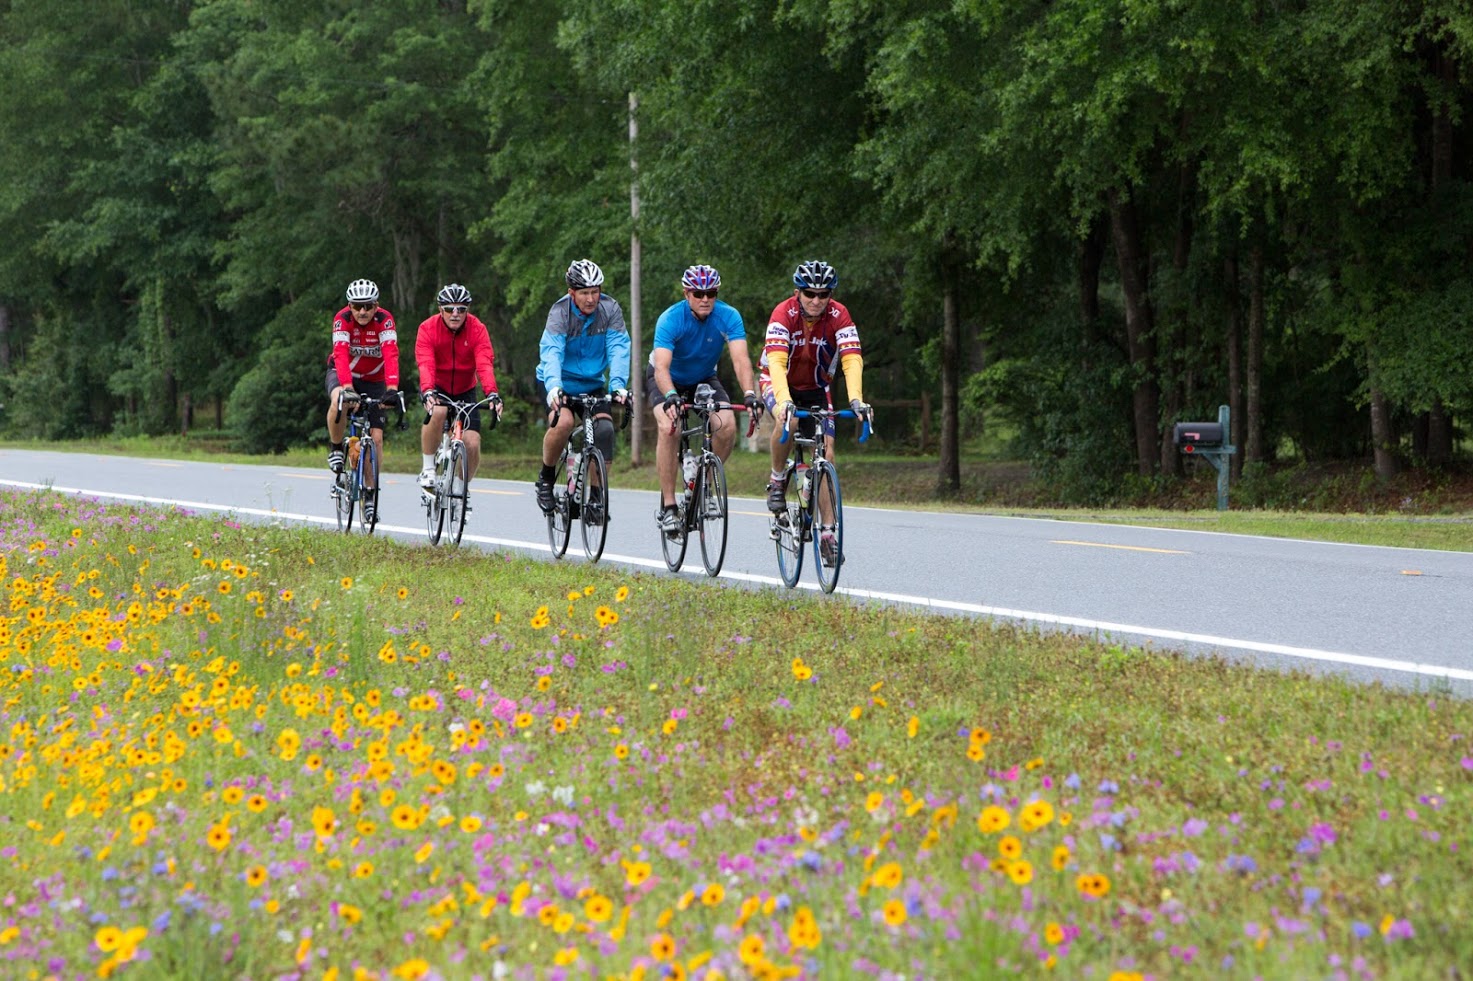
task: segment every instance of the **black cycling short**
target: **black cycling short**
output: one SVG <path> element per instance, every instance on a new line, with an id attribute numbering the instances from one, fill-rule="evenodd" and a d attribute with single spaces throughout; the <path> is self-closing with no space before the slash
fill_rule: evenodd
<path id="1" fill-rule="evenodd" d="M 603 397 L 593 407 L 595 417 L 602 415 L 612 415 L 612 404 L 604 388 L 601 386 L 586 392 L 570 392 L 565 389 L 565 394 L 576 395 L 589 395 Z M 543 381 L 536 381 L 536 395 L 540 406 L 545 413 L 551 411 L 547 404 L 547 390 Z M 563 408 L 574 410 L 575 418 L 581 420 L 583 408 L 580 403 L 571 403 Z"/>
<path id="2" fill-rule="evenodd" d="M 388 391 L 385 382 L 358 378 L 353 380 L 352 386 L 356 392 L 377 399 L 383 399 Z M 369 410 L 370 428 L 380 430 L 386 429 L 387 413 L 385 407 L 379 406 Z M 326 390 L 329 398 L 340 385 L 335 367 L 329 367 L 326 377 Z"/>
<path id="3" fill-rule="evenodd" d="M 476 388 L 474 387 L 466 392 L 454 395 L 442 395 L 442 400 L 457 402 L 465 404 L 473 404 L 479 401 L 476 396 Z M 472 410 L 463 426 L 463 431 L 480 431 L 480 415 L 481 409 L 478 405 L 476 409 Z M 447 408 L 447 421 L 453 420 L 454 408 Z M 424 423 L 429 423 L 431 419 L 430 413 L 426 412 Z"/>
<path id="4" fill-rule="evenodd" d="M 717 376 L 713 374 L 708 378 L 687 386 L 676 386 L 677 391 L 685 402 L 694 402 L 696 388 L 702 384 L 708 385 L 713 389 L 715 400 L 719 403 L 730 403 L 730 397 Z M 644 379 L 648 400 L 652 408 L 664 403 L 665 393 L 657 390 L 654 375 L 653 365 L 646 364 Z"/>
<path id="5" fill-rule="evenodd" d="M 797 408 L 807 410 L 832 408 L 828 391 L 823 389 L 807 390 L 790 390 L 790 397 Z M 782 424 L 775 396 L 770 385 L 763 385 L 763 398 L 767 409 L 776 426 Z M 798 433 L 806 438 L 814 438 L 818 420 L 809 416 L 796 419 Z M 827 437 L 834 437 L 836 429 L 833 420 L 827 420 L 824 427 L 824 432 Z"/>

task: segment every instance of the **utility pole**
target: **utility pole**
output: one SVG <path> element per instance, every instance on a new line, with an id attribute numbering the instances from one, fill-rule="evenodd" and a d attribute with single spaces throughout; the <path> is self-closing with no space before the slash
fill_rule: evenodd
<path id="1" fill-rule="evenodd" d="M 629 324 L 631 344 L 631 363 L 629 367 L 630 391 L 634 404 L 630 409 L 634 414 L 631 436 L 631 463 L 635 466 L 642 465 L 643 424 L 644 420 L 643 365 L 640 356 L 642 349 L 642 304 L 641 293 L 642 263 L 639 227 L 639 193 L 636 151 L 638 95 L 632 90 L 629 94 L 629 130 L 630 158 L 632 175 L 630 196 L 631 206 L 631 251 L 629 307 Z"/>

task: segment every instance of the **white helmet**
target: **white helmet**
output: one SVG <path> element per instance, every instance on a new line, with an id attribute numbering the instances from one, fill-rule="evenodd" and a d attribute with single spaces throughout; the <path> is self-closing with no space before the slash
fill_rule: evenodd
<path id="1" fill-rule="evenodd" d="M 472 296 L 466 287 L 457 283 L 450 283 L 443 287 L 436 296 L 437 304 L 444 305 L 469 305 L 472 301 Z"/>
<path id="2" fill-rule="evenodd" d="M 358 303 L 377 302 L 379 298 L 379 289 L 373 281 L 366 279 L 356 279 L 349 284 L 346 291 L 346 300 L 351 303 Z"/>
<path id="3" fill-rule="evenodd" d="M 587 258 L 574 261 L 568 268 L 566 275 L 566 280 L 569 287 L 575 290 L 596 287 L 601 287 L 604 281 L 604 276 L 599 266 Z"/>

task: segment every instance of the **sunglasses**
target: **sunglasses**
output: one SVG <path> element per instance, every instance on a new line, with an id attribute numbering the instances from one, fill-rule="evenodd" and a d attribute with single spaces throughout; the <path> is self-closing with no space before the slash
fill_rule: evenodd
<path id="1" fill-rule="evenodd" d="M 445 305 L 440 308 L 443 314 L 453 315 L 464 314 L 468 312 L 468 306 L 464 305 Z"/>
<path id="2" fill-rule="evenodd" d="M 350 304 L 351 309 L 355 311 L 371 311 L 377 308 L 378 304 L 376 303 L 355 303 Z"/>
<path id="3" fill-rule="evenodd" d="M 706 290 L 699 290 L 693 289 L 689 291 L 692 298 L 697 299 L 702 299 L 715 298 L 718 292 L 716 289 Z"/>
<path id="4" fill-rule="evenodd" d="M 815 290 L 803 289 L 801 292 L 802 296 L 809 299 L 828 299 L 832 294 L 832 290 Z"/>

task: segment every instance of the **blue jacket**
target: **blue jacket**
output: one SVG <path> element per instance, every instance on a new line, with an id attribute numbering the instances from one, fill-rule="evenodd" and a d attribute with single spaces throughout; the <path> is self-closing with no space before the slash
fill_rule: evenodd
<path id="1" fill-rule="evenodd" d="M 586 394 L 605 386 L 605 375 L 608 375 L 607 391 L 627 389 L 630 364 L 630 340 L 621 307 L 613 297 L 603 294 L 593 314 L 585 318 L 574 304 L 571 296 L 565 296 L 551 306 L 539 346 L 540 358 L 535 377 L 548 389 L 559 388 L 571 394 Z"/>

